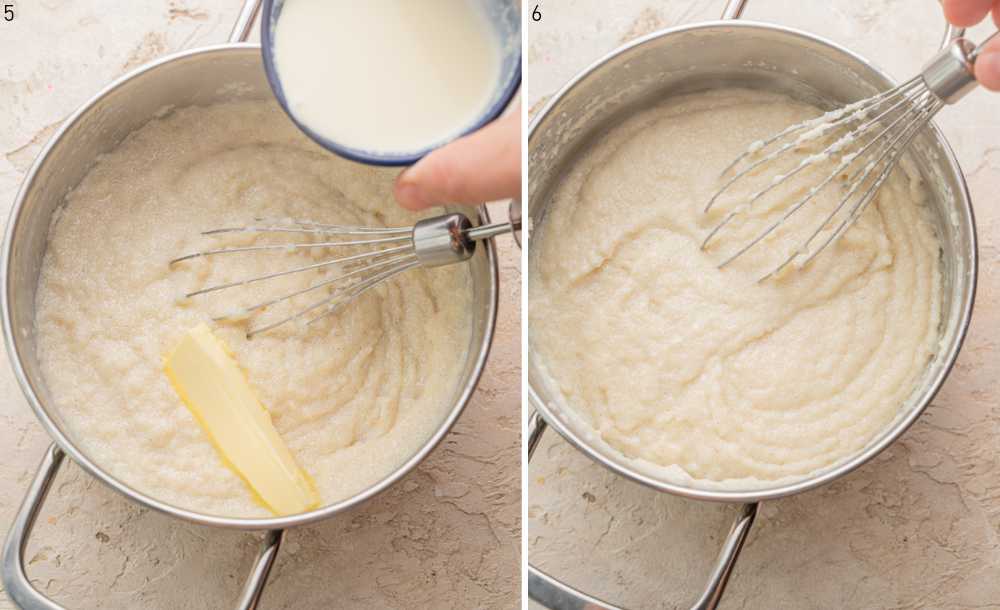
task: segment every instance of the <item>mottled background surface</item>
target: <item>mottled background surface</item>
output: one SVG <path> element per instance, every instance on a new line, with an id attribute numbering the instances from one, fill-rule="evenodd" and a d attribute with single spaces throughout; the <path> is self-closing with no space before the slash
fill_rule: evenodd
<path id="1" fill-rule="evenodd" d="M 982 259 L 975 317 L 958 364 L 932 406 L 901 441 L 859 471 L 818 491 L 764 504 L 721 607 L 732 609 L 1000 608 L 1000 475 L 998 451 L 1000 444 L 1000 336 L 1000 96 L 977 91 L 938 118 L 965 171 L 976 207 Z M 686 608 L 700 589 L 736 508 L 689 501 L 657 493 L 619 478 L 585 458 L 550 430 L 536 453 L 529 480 L 529 551 L 532 562 L 587 591 L 630 608 Z M 595 59 L 634 37 L 668 26 L 718 18 L 723 4 L 719 0 L 543 0 L 543 21 L 529 24 L 529 104 L 534 113 L 567 80 Z M 861 53 L 899 79 L 911 76 L 935 50 L 944 25 L 935 0 L 752 0 L 744 17 L 800 28 L 829 38 Z M 985 30 L 976 29 L 973 37 L 981 40 Z"/>
<path id="2" fill-rule="evenodd" d="M 480 388 L 452 433 L 424 464 L 391 490 L 353 512 L 288 533 L 260 607 L 264 608 L 514 608 L 520 604 L 520 409 L 519 252 L 509 239 L 501 239 L 501 297 L 498 335 Z M 242 0 L 19 0 L 14 23 L 0 22 L 0 205 L 5 219 L 22 177 L 44 143 L 68 114 L 112 79 L 152 59 L 174 51 L 225 41 Z M 193 526 L 135 506 L 71 465 L 59 473 L 28 550 L 29 575 L 47 594 L 70 608 L 217 609 L 231 607 L 258 546 L 257 535 Z M 25 402 L 2 353 L 0 367 L 0 531 L 5 533 L 49 441 Z M 0 610 L 14 608 L 8 598 L 0 593 Z"/>

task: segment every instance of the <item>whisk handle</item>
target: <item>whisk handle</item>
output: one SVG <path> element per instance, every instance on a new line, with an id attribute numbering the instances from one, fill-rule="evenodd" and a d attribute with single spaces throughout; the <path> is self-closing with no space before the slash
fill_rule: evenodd
<path id="1" fill-rule="evenodd" d="M 476 227 L 468 226 L 463 232 L 466 239 L 473 242 L 489 239 L 503 234 L 512 233 L 518 246 L 521 246 L 520 236 L 522 223 L 521 206 L 520 200 L 514 198 L 510 203 L 508 208 L 509 218 L 508 222 L 493 223 Z"/>
<path id="2" fill-rule="evenodd" d="M 977 84 L 974 72 L 974 63 L 980 53 L 1000 32 L 995 32 L 979 45 L 963 37 L 953 39 L 933 58 L 926 64 L 921 72 L 921 76 L 928 89 L 943 102 L 952 104 L 958 101 L 973 89 Z"/>
<path id="3" fill-rule="evenodd" d="M 975 48 L 969 55 L 969 59 L 974 62 L 978 56 L 985 48 L 989 43 L 1000 35 L 1000 29 L 988 37 Z"/>
<path id="4" fill-rule="evenodd" d="M 514 220 L 510 222 L 493 223 L 471 228 L 465 231 L 465 237 L 473 241 L 480 241 L 516 231 L 520 231 L 521 227 L 521 223 L 520 219 Z"/>

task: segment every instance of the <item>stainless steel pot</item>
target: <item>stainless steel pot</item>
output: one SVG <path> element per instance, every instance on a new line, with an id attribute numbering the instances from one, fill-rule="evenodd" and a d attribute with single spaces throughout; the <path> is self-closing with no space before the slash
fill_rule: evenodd
<path id="1" fill-rule="evenodd" d="M 70 190 L 80 182 L 97 156 L 113 149 L 128 134 L 151 120 L 166 106 L 206 105 L 240 99 L 273 99 L 262 65 L 260 45 L 245 43 L 257 15 L 260 0 L 247 0 L 228 43 L 174 54 L 140 68 L 107 86 L 72 115 L 45 147 L 26 176 L 12 208 L 2 249 L 2 313 L 5 342 L 16 378 L 35 414 L 54 442 L 46 454 L 9 533 L 3 549 L 2 577 L 6 591 L 18 606 L 30 610 L 59 610 L 63 608 L 34 589 L 25 574 L 23 556 L 36 516 L 66 454 L 96 478 L 134 502 L 191 522 L 219 527 L 268 531 L 236 606 L 241 609 L 255 608 L 278 550 L 284 529 L 319 521 L 363 503 L 398 481 L 435 448 L 458 418 L 478 384 L 491 344 L 497 315 L 498 279 L 495 247 L 491 241 L 469 260 L 474 292 L 472 339 L 450 411 L 421 449 L 391 474 L 353 497 L 299 515 L 257 519 L 233 518 L 199 513 L 164 503 L 119 481 L 81 451 L 56 409 L 38 364 L 35 340 L 35 292 L 52 218 Z M 484 208 L 479 209 L 479 222 L 489 222 Z"/>
<path id="2" fill-rule="evenodd" d="M 582 146 L 610 125 L 652 101 L 679 94 L 725 86 L 739 86 L 785 92 L 797 98 L 824 106 L 856 100 L 894 85 L 890 78 L 863 58 L 834 43 L 805 32 L 766 23 L 738 21 L 747 0 L 728 0 L 721 20 L 667 29 L 645 36 L 606 55 L 578 75 L 550 100 L 529 128 L 529 216 L 536 227 L 544 221 L 548 197 Z M 973 306 L 977 268 L 977 252 L 974 218 L 965 179 L 942 133 L 933 124 L 916 138 L 909 154 L 929 188 L 942 248 L 944 276 L 940 349 L 929 364 L 917 393 L 901 409 L 901 415 L 862 450 L 841 463 L 796 482 L 750 491 L 728 491 L 677 483 L 637 469 L 615 452 L 594 444 L 575 421 L 561 416 L 544 377 L 529 357 L 528 398 L 536 412 L 529 420 L 529 457 L 546 427 L 551 426 L 576 448 L 616 473 L 657 490 L 699 500 L 738 503 L 742 505 L 708 582 L 693 608 L 715 608 L 755 517 L 759 502 L 806 491 L 841 477 L 871 459 L 898 438 L 927 407 L 954 364 L 966 332 Z M 579 591 L 529 564 L 529 596 L 552 609 L 614 609 L 619 608 Z M 961 33 L 948 28 L 945 40 Z"/>

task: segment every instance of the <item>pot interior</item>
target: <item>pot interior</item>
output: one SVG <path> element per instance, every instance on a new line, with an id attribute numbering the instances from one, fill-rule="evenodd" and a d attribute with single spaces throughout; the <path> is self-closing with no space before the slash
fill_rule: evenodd
<path id="1" fill-rule="evenodd" d="M 565 88 L 536 119 L 529 134 L 529 214 L 535 227 L 544 222 L 547 199 L 578 152 L 628 115 L 672 96 L 723 87 L 741 87 L 781 92 L 826 109 L 869 96 L 894 84 L 864 60 L 833 44 L 796 30 L 744 21 L 708 23 L 663 31 L 639 40 L 596 63 Z M 928 365 L 919 387 L 901 408 L 898 418 L 863 450 L 828 469 L 800 481 L 749 491 L 729 491 L 666 480 L 654 469 L 644 469 L 601 442 L 576 419 L 561 415 L 553 390 L 529 357 L 529 395 L 534 406 L 572 443 L 598 461 L 624 475 L 661 490 L 705 500 L 751 501 L 795 493 L 829 481 L 868 460 L 900 435 L 930 401 L 955 359 L 968 323 L 975 286 L 976 254 L 974 223 L 965 183 L 952 153 L 936 128 L 925 129 L 914 141 L 909 156 L 926 183 L 942 248 L 943 287 L 939 350 Z"/>
<path id="2" fill-rule="evenodd" d="M 470 261 L 473 289 L 472 333 L 466 359 L 452 399 L 453 405 L 436 432 L 416 455 L 382 480 L 353 497 L 305 514 L 273 519 L 234 519 L 197 513 L 161 503 L 115 479 L 83 454 L 54 404 L 38 364 L 35 339 L 35 294 L 51 222 L 67 195 L 84 177 L 98 156 L 115 148 L 131 132 L 174 108 L 242 100 L 274 100 L 261 63 L 258 45 L 226 45 L 181 54 L 158 61 L 116 82 L 71 118 L 42 154 L 24 182 L 9 221 L 5 241 L 5 319 L 9 354 L 24 392 L 43 424 L 72 457 L 96 476 L 128 496 L 154 508 L 201 523 L 255 529 L 282 527 L 313 521 L 363 501 L 396 481 L 431 450 L 457 419 L 477 383 L 492 336 L 495 317 L 496 281 L 494 252 L 491 247 L 480 247 Z"/>

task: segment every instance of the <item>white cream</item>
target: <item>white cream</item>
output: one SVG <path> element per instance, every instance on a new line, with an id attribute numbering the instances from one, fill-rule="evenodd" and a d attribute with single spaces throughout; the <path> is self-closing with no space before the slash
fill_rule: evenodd
<path id="1" fill-rule="evenodd" d="M 311 129 L 337 143 L 361 150 L 400 153 L 418 151 L 452 138 L 475 122 L 489 104 L 499 81 L 501 55 L 499 38 L 483 13 L 471 0 L 366 0 L 362 2 L 319 0 L 286 0 L 275 29 L 274 60 L 292 114 Z"/>

